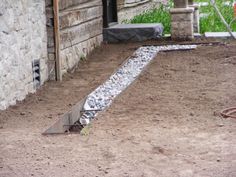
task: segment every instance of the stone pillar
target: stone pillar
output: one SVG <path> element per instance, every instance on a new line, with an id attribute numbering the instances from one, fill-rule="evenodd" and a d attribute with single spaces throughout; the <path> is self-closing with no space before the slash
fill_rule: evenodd
<path id="1" fill-rule="evenodd" d="M 170 9 L 171 17 L 171 38 L 174 40 L 190 40 L 194 38 L 193 27 L 193 16 L 194 8 L 190 7 L 188 7 L 188 0 L 174 0 L 174 8 Z"/>
<path id="2" fill-rule="evenodd" d="M 193 5 L 193 3 L 194 5 L 193 0 L 188 0 L 188 5 Z"/>
<path id="3" fill-rule="evenodd" d="M 193 17 L 193 28 L 195 33 L 200 33 L 200 28 L 199 24 L 200 26 L 199 19 L 200 21 L 199 12 L 199 5 L 195 3 L 193 4 L 189 4 L 189 8 L 190 7 L 194 8 Z"/>
<path id="4" fill-rule="evenodd" d="M 188 0 L 174 0 L 174 8 L 186 8 L 188 4 Z"/>

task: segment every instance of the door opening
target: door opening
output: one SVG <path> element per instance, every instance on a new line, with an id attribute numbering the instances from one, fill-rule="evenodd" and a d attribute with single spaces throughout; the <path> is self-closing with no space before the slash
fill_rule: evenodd
<path id="1" fill-rule="evenodd" d="M 117 1 L 115 0 L 103 0 L 103 27 L 106 28 L 115 24 L 117 24 L 118 19 L 117 14 Z"/>

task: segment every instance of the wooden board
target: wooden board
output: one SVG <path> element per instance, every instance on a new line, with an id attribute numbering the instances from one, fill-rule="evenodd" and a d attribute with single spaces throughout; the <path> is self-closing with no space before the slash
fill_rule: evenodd
<path id="1" fill-rule="evenodd" d="M 75 6 L 85 3 L 93 1 L 94 0 L 60 0 L 59 3 L 60 10 L 61 10 Z"/>
<path id="2" fill-rule="evenodd" d="M 67 48 L 84 41 L 96 36 L 102 34 L 102 17 L 95 19 L 85 23 L 63 30 L 61 30 L 61 49 L 63 49 Z"/>
<path id="3" fill-rule="evenodd" d="M 70 27 L 81 24 L 102 16 L 102 6 L 94 6 L 96 7 L 92 7 L 84 9 L 75 9 L 72 11 L 66 13 L 60 14 L 60 29 L 62 29 Z"/>

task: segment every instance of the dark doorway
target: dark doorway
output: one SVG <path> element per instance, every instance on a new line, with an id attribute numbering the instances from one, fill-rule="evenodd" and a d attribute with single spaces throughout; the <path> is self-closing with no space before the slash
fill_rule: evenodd
<path id="1" fill-rule="evenodd" d="M 103 24 L 104 28 L 106 28 L 112 25 L 117 23 L 117 4 L 116 0 L 103 0 Z"/>

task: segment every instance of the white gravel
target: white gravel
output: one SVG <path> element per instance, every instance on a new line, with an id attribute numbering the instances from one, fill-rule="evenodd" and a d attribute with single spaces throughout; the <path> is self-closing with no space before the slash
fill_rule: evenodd
<path id="1" fill-rule="evenodd" d="M 84 126 L 90 123 L 93 118 L 95 117 L 98 112 L 103 110 L 110 106 L 112 102 L 115 98 L 117 96 L 129 86 L 139 75 L 148 64 L 154 59 L 158 52 L 162 51 L 183 50 L 189 50 L 194 49 L 198 46 L 194 45 L 169 45 L 165 46 L 149 46 L 141 47 L 135 51 L 133 55 L 129 57 L 125 63 L 112 75 L 110 77 L 107 81 L 98 87 L 91 93 L 88 95 L 84 105 L 84 114 L 80 118 L 79 122 Z"/>

